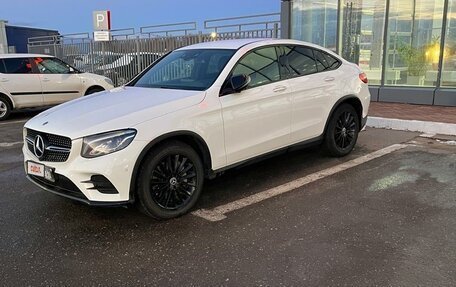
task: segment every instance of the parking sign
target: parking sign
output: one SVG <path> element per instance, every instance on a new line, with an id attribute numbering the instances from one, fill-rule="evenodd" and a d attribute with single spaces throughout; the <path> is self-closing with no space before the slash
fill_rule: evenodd
<path id="1" fill-rule="evenodd" d="M 110 18 L 110 11 L 106 10 L 107 11 L 94 11 L 93 14 L 93 23 L 94 31 L 109 31 L 111 27 Z"/>

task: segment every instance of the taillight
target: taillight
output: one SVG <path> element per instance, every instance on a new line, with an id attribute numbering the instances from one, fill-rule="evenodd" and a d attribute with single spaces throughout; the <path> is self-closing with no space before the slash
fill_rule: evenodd
<path id="1" fill-rule="evenodd" d="M 359 78 L 362 82 L 366 84 L 368 83 L 368 79 L 366 74 L 363 72 L 359 74 Z"/>

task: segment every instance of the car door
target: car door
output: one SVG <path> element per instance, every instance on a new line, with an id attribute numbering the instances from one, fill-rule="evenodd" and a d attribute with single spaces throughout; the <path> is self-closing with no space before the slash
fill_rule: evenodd
<path id="1" fill-rule="evenodd" d="M 290 141 L 291 103 L 291 91 L 287 80 L 281 78 L 279 65 L 275 46 L 268 46 L 250 51 L 236 64 L 231 74 L 233 76 L 242 74 L 250 76 L 251 81 L 245 90 L 238 93 L 222 93 L 220 98 L 224 125 L 226 153 L 228 164 L 236 163 L 274 150 L 288 145 Z M 228 80 L 225 85 L 230 85 Z"/>
<path id="2" fill-rule="evenodd" d="M 83 89 L 83 85 L 81 79 L 78 74 L 71 71 L 70 66 L 57 58 L 49 57 L 35 57 L 34 62 L 38 68 L 43 90 L 43 101 L 45 105 L 53 105 L 65 102 L 82 96 L 85 91 Z"/>
<path id="3" fill-rule="evenodd" d="M 31 64 L 31 59 L 26 57 L 16 57 L 14 58 L 8 58 L 0 59 L 0 86 L 10 94 L 15 104 L 15 108 L 36 107 L 43 105 L 42 89 L 39 76 Z"/>
<path id="4" fill-rule="evenodd" d="M 322 135 L 330 107 L 330 97 L 337 93 L 336 89 L 337 75 L 331 72 L 333 70 L 324 58 L 322 52 L 306 46 L 284 46 L 283 51 L 286 56 L 286 60 L 289 74 L 289 83 L 293 93 L 292 98 L 292 109 L 291 140 L 295 143 L 312 139 Z"/>

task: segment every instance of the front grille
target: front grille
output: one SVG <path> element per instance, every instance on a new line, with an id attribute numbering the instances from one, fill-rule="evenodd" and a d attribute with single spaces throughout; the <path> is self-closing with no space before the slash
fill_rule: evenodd
<path id="1" fill-rule="evenodd" d="M 46 149 L 43 158 L 40 159 L 40 161 L 56 162 L 64 162 L 68 159 L 72 146 L 72 142 L 70 138 L 62 136 L 40 132 L 31 129 L 27 129 L 26 138 L 28 149 L 34 154 L 34 143 L 36 136 L 40 135 L 46 143 Z"/>

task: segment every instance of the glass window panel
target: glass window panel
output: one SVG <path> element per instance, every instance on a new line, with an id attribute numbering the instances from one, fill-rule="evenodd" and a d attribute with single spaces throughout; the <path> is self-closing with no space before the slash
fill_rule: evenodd
<path id="1" fill-rule="evenodd" d="M 40 72 L 40 73 L 49 74 L 68 74 L 70 71 L 69 66 L 66 64 L 57 59 L 53 58 L 46 58 L 36 57 L 38 58 L 34 58 L 34 60 Z"/>
<path id="2" fill-rule="evenodd" d="M 317 72 L 316 63 L 313 54 L 312 49 L 304 47 L 295 46 L 293 47 L 287 47 L 286 51 L 288 66 L 290 70 L 287 72 L 292 76 L 299 76 L 311 74 Z"/>
<path id="3" fill-rule="evenodd" d="M 280 80 L 280 76 L 278 60 L 276 51 L 276 47 L 268 47 L 252 51 L 239 61 L 233 71 L 233 76 L 242 74 L 251 76 L 251 81 L 247 87 L 253 87 Z"/>
<path id="4" fill-rule="evenodd" d="M 5 67 L 7 73 L 16 74 L 23 74 L 32 73 L 32 68 L 28 58 L 6 58 L 3 60 Z"/>
<path id="5" fill-rule="evenodd" d="M 385 17 L 386 1 L 382 0 L 342 0 L 341 25 L 340 49 L 342 57 L 351 62 L 358 64 L 368 76 L 370 84 L 379 85 L 381 82 L 382 71 L 383 41 L 384 35 Z"/>
<path id="6" fill-rule="evenodd" d="M 0 61 L 0 73 L 4 73 L 8 72 L 6 70 L 5 64 L 4 66 L 4 62 L 1 58 Z"/>
<path id="7" fill-rule="evenodd" d="M 443 56 L 443 67 L 441 77 L 441 86 L 452 87 L 456 87 L 456 0 L 450 0 L 449 2 L 447 18 L 445 45 Z M 436 51 L 433 52 L 436 53 Z"/>
<path id="8" fill-rule="evenodd" d="M 301 40 L 317 44 L 336 51 L 337 14 L 338 2 L 337 0 L 322 0 L 318 1 L 304 0 L 294 0 L 292 3 L 292 10 L 291 37 L 295 39 Z"/>
<path id="9" fill-rule="evenodd" d="M 318 50 L 314 50 L 314 56 L 316 60 L 317 66 L 318 71 L 320 72 L 325 71 L 332 70 L 338 67 L 339 65 L 339 61 L 326 53 L 322 52 Z"/>
<path id="10" fill-rule="evenodd" d="M 442 25 L 444 0 L 402 0 L 400 1 L 391 1 L 390 5 L 387 42 L 388 41 L 387 61 L 385 85 L 416 86 L 435 86 L 437 82 L 438 67 L 440 52 L 440 41 Z"/>

